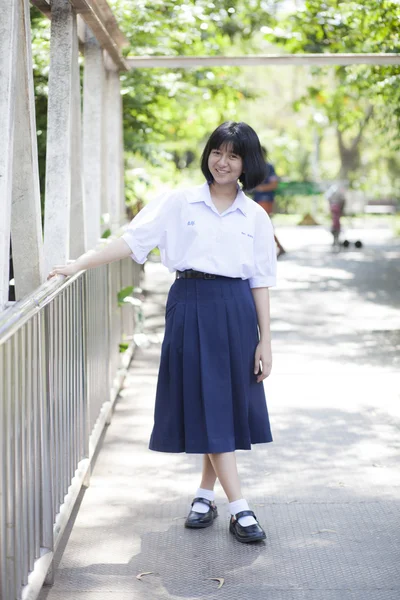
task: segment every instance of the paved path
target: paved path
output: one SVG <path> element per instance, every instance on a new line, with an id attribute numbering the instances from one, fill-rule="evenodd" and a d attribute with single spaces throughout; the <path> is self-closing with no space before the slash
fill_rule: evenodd
<path id="1" fill-rule="evenodd" d="M 279 263 L 279 287 L 272 292 L 274 367 L 266 386 L 275 442 L 238 455 L 245 494 L 269 535 L 266 544 L 243 546 L 229 536 L 227 504 L 220 487 L 216 491 L 221 515 L 212 528 L 194 532 L 183 528 L 183 520 L 199 480 L 200 457 L 152 453 L 146 449 L 150 433 L 166 291 L 172 278 L 159 264 L 147 263 L 145 284 L 148 343 L 137 351 L 93 474 L 57 572 L 55 587 L 43 590 L 40 600 L 176 600 L 180 599 L 237 600 L 400 600 L 400 479 L 399 474 L 400 424 L 400 245 L 393 242 L 385 228 L 361 231 L 366 249 L 331 254 L 329 234 L 322 228 L 280 229 L 280 238 L 290 251 Z M 222 577 L 226 580 L 221 590 L 211 577 Z M 142 572 L 153 572 L 139 581 L 135 576 Z"/>

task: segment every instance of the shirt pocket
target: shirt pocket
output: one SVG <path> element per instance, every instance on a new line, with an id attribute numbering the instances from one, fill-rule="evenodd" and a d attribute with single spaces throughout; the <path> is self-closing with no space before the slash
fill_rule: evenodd
<path id="1" fill-rule="evenodd" d="M 184 218 L 181 219 L 180 234 L 177 238 L 177 243 L 186 249 L 184 250 L 190 253 L 191 256 L 199 257 L 210 251 L 215 241 L 215 227 L 212 221 L 205 219 L 203 215 L 195 215 L 186 214 Z"/>

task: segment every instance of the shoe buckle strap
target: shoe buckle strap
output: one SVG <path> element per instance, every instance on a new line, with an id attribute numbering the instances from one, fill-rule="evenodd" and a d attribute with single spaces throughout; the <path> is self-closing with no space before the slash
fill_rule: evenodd
<path id="1" fill-rule="evenodd" d="M 197 502 L 203 503 L 211 508 L 212 508 L 212 502 L 209 500 L 204 498 L 198 497 L 194 499 L 191 506 L 192 506 Z"/>
<path id="2" fill-rule="evenodd" d="M 245 511 L 240 511 L 240 512 L 234 515 L 236 520 L 238 520 L 242 517 L 247 516 L 251 516 L 257 521 L 256 515 L 255 515 L 253 511 L 249 510 L 243 510 Z"/>

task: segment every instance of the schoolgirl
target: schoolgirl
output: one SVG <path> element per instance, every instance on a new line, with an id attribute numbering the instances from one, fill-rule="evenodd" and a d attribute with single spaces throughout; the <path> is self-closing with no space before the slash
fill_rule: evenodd
<path id="1" fill-rule="evenodd" d="M 71 264 L 54 267 L 49 277 L 59 274 L 68 275 L 130 256 L 142 264 L 152 248 L 159 247 L 162 263 L 177 275 L 169 293 L 166 308 L 166 328 L 162 348 L 156 397 L 154 426 L 150 441 L 150 449 L 162 452 L 203 454 L 203 475 L 184 526 L 190 528 L 210 527 L 218 514 L 214 499 L 214 485 L 218 478 L 228 498 L 231 516 L 229 529 L 241 543 L 265 540 L 265 533 L 242 495 L 236 462 L 235 449 L 251 449 L 251 444 L 271 442 L 272 437 L 262 381 L 270 374 L 272 363 L 270 336 L 269 287 L 275 285 L 276 255 L 272 225 L 266 212 L 243 192 L 254 188 L 265 179 L 265 164 L 259 140 L 254 130 L 245 123 L 225 122 L 212 133 L 203 152 L 200 166 L 207 182 L 200 186 L 166 193 L 149 203 L 131 222 L 122 237 L 98 252 L 90 251 Z"/>

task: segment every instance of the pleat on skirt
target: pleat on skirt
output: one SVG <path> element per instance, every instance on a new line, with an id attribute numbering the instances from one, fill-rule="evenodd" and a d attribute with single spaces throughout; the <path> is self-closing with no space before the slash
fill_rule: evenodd
<path id="1" fill-rule="evenodd" d="M 149 447 L 154 451 L 177 453 L 218 453 L 251 448 L 251 444 L 271 442 L 272 438 L 263 384 L 257 382 L 254 373 L 254 355 L 259 340 L 255 304 L 248 280 L 226 278 L 213 280 L 195 279 L 179 279 L 174 282 L 169 293 L 166 308 L 166 329 L 162 347 L 155 406 L 154 425 Z"/>

